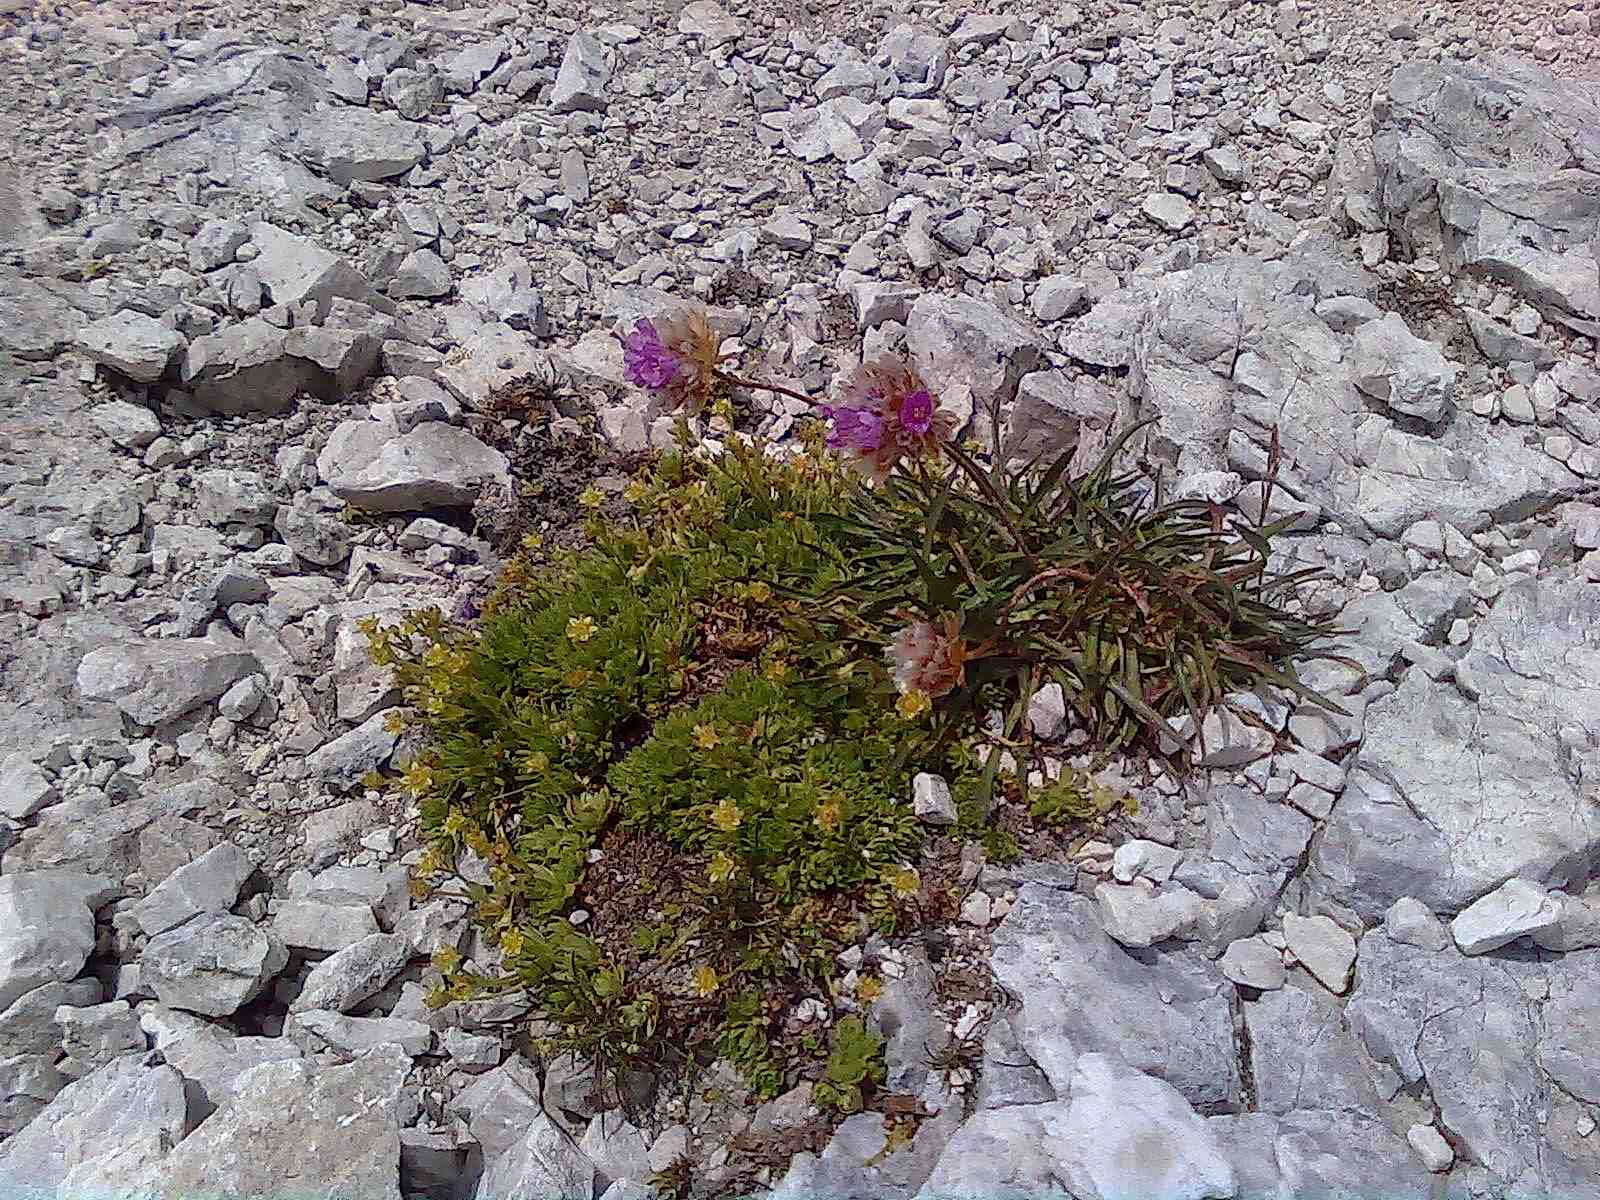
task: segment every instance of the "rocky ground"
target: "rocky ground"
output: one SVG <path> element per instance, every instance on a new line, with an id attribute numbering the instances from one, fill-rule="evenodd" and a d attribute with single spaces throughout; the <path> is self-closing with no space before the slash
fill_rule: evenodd
<path id="1" fill-rule="evenodd" d="M 758 369 L 818 394 L 866 347 L 910 350 L 957 408 L 1001 403 L 1018 435 L 1095 447 L 1118 419 L 1157 417 L 1149 451 L 1178 487 L 1256 511 L 1273 429 L 1283 450 L 1273 512 L 1301 513 L 1284 559 L 1332 571 L 1305 603 L 1342 614 L 1354 667 L 1316 670 L 1349 715 L 1332 718 L 1271 692 L 1253 701 L 1271 729 L 1215 720 L 1205 779 L 1143 793 L 1131 840 L 1009 870 L 971 862 L 960 919 L 933 944 L 866 949 L 891 986 L 875 1007 L 895 1092 L 919 1095 L 928 1114 L 909 1126 L 868 1111 L 754 1178 L 781 1197 L 1600 1195 L 1600 1083 L 1600 692 L 1600 84 L 1600 6 L 1589 3 L 1094 3 L 995 13 L 963 3 L 591 7 L 0 1 L 7 153 L 0 186 L 0 1181 L 29 1195 L 305 1195 L 638 1197 L 675 1162 L 712 1193 L 736 1177 L 738 1139 L 804 1132 L 816 1116 L 804 1087 L 754 1112 L 696 1096 L 637 1125 L 592 1111 L 583 1063 L 531 1061 L 504 1025 L 515 1004 L 421 1005 L 433 950 L 478 951 L 458 907 L 408 896 L 415 814 L 373 783 L 408 752 L 384 723 L 398 696 L 366 656 L 357 621 L 432 602 L 451 615 L 492 578 L 521 438 L 587 420 L 620 452 L 664 441 L 625 388 L 612 328 L 684 296 L 706 300 Z M 496 390 L 524 377 L 558 379 L 559 412 L 484 412 Z M 781 440 L 803 409 L 782 400 L 742 424 Z M 952 991 L 951 960 L 1000 985 Z M 1058 735 L 1060 710 L 1039 696 L 1034 728 Z"/>

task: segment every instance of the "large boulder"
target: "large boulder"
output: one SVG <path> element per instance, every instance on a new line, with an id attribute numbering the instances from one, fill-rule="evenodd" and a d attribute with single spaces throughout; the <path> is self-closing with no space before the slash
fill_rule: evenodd
<path id="1" fill-rule="evenodd" d="M 319 1066 L 302 1059 L 267 1062 L 250 1069 L 237 1080 L 232 1093 L 198 1129 L 175 1148 L 165 1164 L 157 1196 L 162 1200 L 189 1200 L 196 1196 L 244 1197 L 279 1195 L 290 1185 L 297 1200 L 399 1200 L 399 1136 L 403 1113 L 403 1086 L 410 1060 L 392 1047 L 381 1047 L 347 1066 Z"/>
<path id="2" fill-rule="evenodd" d="M 427 149 L 422 137 L 422 127 L 391 112 L 341 105 L 322 107 L 308 117 L 295 136 L 300 155 L 335 184 L 346 185 L 356 182 L 377 182 L 403 174 L 426 158 Z"/>
<path id="3" fill-rule="evenodd" d="M 229 1016 L 259 995 L 288 962 L 288 951 L 277 938 L 244 917 L 231 915 L 204 915 L 149 939 L 140 957 L 141 981 L 167 1006 L 217 1018 Z"/>
<path id="4" fill-rule="evenodd" d="M 76 336 L 77 347 L 92 361 L 140 383 L 152 383 L 160 378 L 184 343 L 183 337 L 173 329 L 152 317 L 127 309 L 83 327 Z"/>
<path id="5" fill-rule="evenodd" d="M 0 1013 L 22 997 L 45 984 L 67 982 L 80 972 L 95 944 L 94 908 L 116 894 L 116 887 L 108 878 L 69 871 L 39 871 L 0 875 Z"/>

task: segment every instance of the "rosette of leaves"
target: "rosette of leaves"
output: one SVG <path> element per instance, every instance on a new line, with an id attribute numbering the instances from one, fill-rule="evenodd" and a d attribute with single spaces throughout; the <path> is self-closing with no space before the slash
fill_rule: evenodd
<path id="1" fill-rule="evenodd" d="M 817 524 L 832 543 L 851 546 L 846 577 L 820 595 L 818 624 L 860 658 L 874 658 L 909 621 L 954 622 L 965 645 L 983 649 L 967 656 L 961 683 L 938 700 L 932 715 L 941 737 L 966 736 L 996 706 L 1006 711 L 1005 735 L 1019 728 L 1034 690 L 1050 681 L 1059 682 L 1074 720 L 1107 753 L 1138 748 L 1169 762 L 1173 718 L 1188 715 L 1195 727 L 1230 694 L 1270 682 L 1332 711 L 1343 711 L 1299 682 L 1295 664 L 1324 654 L 1333 619 L 1301 614 L 1292 603 L 1297 588 L 1319 576 L 1318 570 L 1270 573 L 1272 544 L 1297 518 L 1255 525 L 1207 500 L 1163 500 L 1144 471 L 1117 467 L 1138 424 L 1117 438 L 1094 468 L 1074 479 L 1068 474 L 1072 451 L 1045 462 L 980 464 L 958 447 L 947 445 L 945 470 L 919 463 L 858 496 L 848 512 L 820 517 Z M 1265 488 L 1278 461 L 1274 450 Z"/>

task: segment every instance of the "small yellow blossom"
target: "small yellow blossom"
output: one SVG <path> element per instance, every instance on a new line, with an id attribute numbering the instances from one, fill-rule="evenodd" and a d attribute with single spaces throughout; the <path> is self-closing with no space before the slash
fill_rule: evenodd
<path id="1" fill-rule="evenodd" d="M 700 997 L 705 998 L 714 994 L 718 989 L 720 982 L 714 969 L 707 965 L 703 965 L 695 971 L 694 982 L 695 990 Z"/>
<path id="2" fill-rule="evenodd" d="M 841 818 L 841 806 L 837 798 L 831 798 L 826 801 L 817 805 L 814 814 L 814 820 L 816 825 L 825 832 L 835 832 L 839 826 Z"/>
<path id="3" fill-rule="evenodd" d="M 569 671 L 562 677 L 563 686 L 574 689 L 581 687 L 592 678 L 593 672 L 586 668 L 578 667 Z"/>
<path id="4" fill-rule="evenodd" d="M 747 589 L 747 596 L 754 603 L 763 604 L 769 601 L 772 596 L 771 586 L 764 582 L 758 581 L 749 585 Z"/>
<path id="5" fill-rule="evenodd" d="M 461 964 L 461 955 L 458 950 L 448 947 L 442 947 L 432 955 L 432 965 L 443 974 L 447 975 L 455 971 Z"/>
<path id="6" fill-rule="evenodd" d="M 519 954 L 525 946 L 525 936 L 519 929 L 509 929 L 500 936 L 500 947 L 504 955 L 511 956 Z"/>
<path id="7" fill-rule="evenodd" d="M 713 855 L 707 870 L 708 877 L 712 883 L 717 884 L 725 883 L 731 880 L 737 872 L 737 865 L 733 859 L 725 853 L 720 851 Z"/>
<path id="8" fill-rule="evenodd" d="M 591 484 L 579 495 L 579 504 L 589 509 L 597 509 L 605 503 L 605 494 Z"/>
<path id="9" fill-rule="evenodd" d="M 692 739 L 696 747 L 701 750 L 708 751 L 715 749 L 720 743 L 720 739 L 714 727 L 709 725 L 697 724 L 693 728 Z"/>
<path id="10" fill-rule="evenodd" d="M 897 710 L 901 717 L 909 721 L 915 720 L 931 711 L 932 707 L 932 700 L 926 693 L 920 690 L 912 690 L 901 696 L 897 702 Z"/>
<path id="11" fill-rule="evenodd" d="M 781 682 L 789 676 L 789 666 L 783 659 L 775 659 L 767 665 L 765 672 L 767 678 L 775 682 Z"/>
<path id="12" fill-rule="evenodd" d="M 884 873 L 884 879 L 899 896 L 914 896 L 920 888 L 920 877 L 917 871 L 909 866 L 889 867 Z"/>
<path id="13" fill-rule="evenodd" d="M 399 709 L 393 709 L 385 717 L 383 725 L 386 732 L 397 735 L 403 734 L 406 728 L 404 715 Z"/>
<path id="14" fill-rule="evenodd" d="M 730 833 L 739 828 L 742 823 L 742 813 L 737 804 L 728 799 L 724 799 L 713 809 L 711 819 L 713 823 L 720 831 Z"/>
<path id="15" fill-rule="evenodd" d="M 525 769 L 534 774 L 542 774 L 549 769 L 550 761 L 548 755 L 541 751 L 533 751 L 524 757 L 523 764 Z"/>
<path id="16" fill-rule="evenodd" d="M 629 504 L 637 504 L 648 494 L 648 488 L 642 481 L 636 480 L 629 483 L 623 491 L 623 497 Z"/>
<path id="17" fill-rule="evenodd" d="M 878 977 L 873 975 L 867 975 L 860 980 L 857 987 L 857 994 L 860 1000 L 866 1003 L 873 1003 L 883 995 L 884 985 Z"/>
<path id="18" fill-rule="evenodd" d="M 566 629 L 566 635 L 569 640 L 575 643 L 585 643 L 592 639 L 597 631 L 597 625 L 593 618 L 588 616 L 569 618 Z"/>

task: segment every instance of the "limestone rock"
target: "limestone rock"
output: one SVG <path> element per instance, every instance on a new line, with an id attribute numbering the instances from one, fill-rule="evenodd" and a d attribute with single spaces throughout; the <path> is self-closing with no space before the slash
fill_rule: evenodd
<path id="1" fill-rule="evenodd" d="M 88 652 L 77 669 L 77 685 L 86 699 L 111 702 L 140 725 L 160 725 L 219 697 L 241 678 L 261 669 L 254 655 L 240 644 L 230 645 L 206 639 L 160 639 L 106 646 Z"/>
<path id="2" fill-rule="evenodd" d="M 510 482 L 506 458 L 462 429 L 438 422 L 424 422 L 402 436 L 378 422 L 348 421 L 338 425 L 318 459 L 318 471 L 340 498 L 373 511 L 401 512 L 444 507 L 463 507 L 472 504 L 484 484 L 504 485 Z"/>
<path id="3" fill-rule="evenodd" d="M 206 915 L 149 939 L 140 958 L 141 978 L 165 1005 L 209 1016 L 222 1017 L 230 1015 L 261 993 L 288 961 L 288 953 L 280 941 L 242 916 Z"/>
<path id="4" fill-rule="evenodd" d="M 182 335 L 154 318 L 127 309 L 86 326 L 77 333 L 76 346 L 92 361 L 140 383 L 152 383 L 160 378 L 185 343 Z"/>

